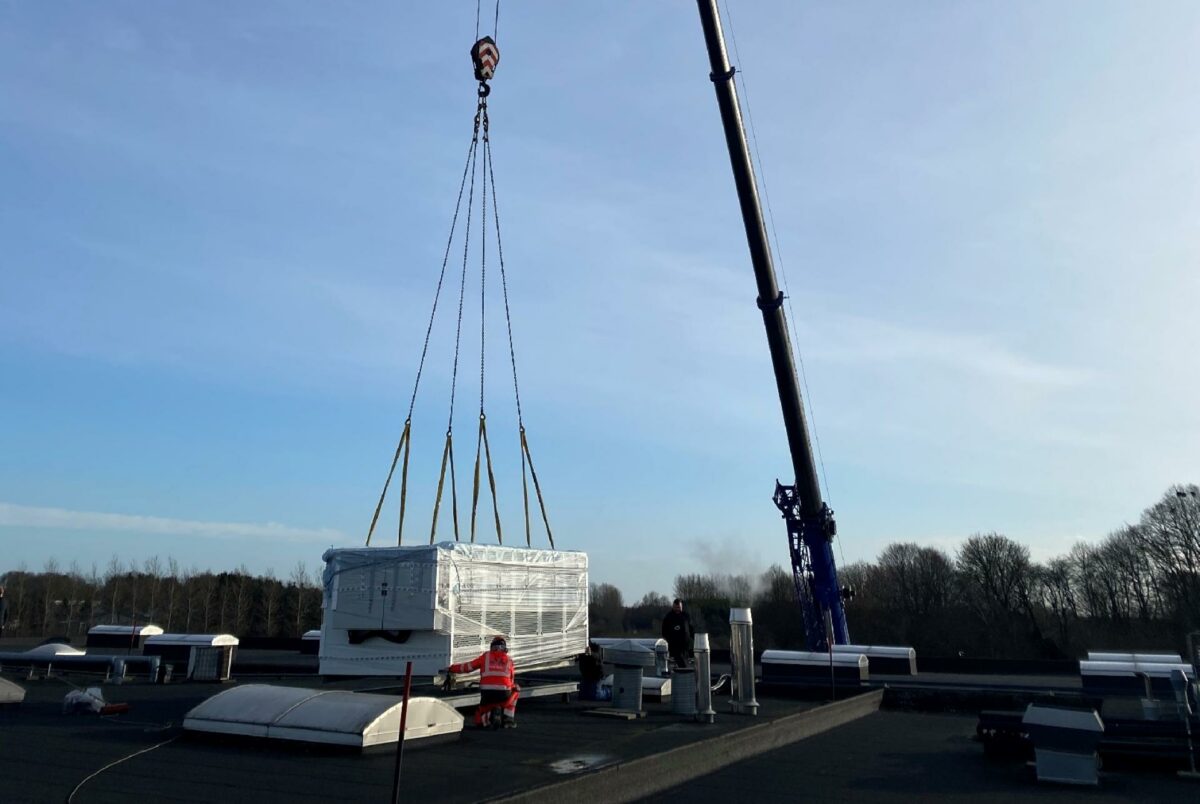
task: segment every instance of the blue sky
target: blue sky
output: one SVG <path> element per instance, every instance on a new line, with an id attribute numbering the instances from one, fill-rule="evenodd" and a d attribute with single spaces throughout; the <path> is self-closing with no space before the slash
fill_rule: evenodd
<path id="1" fill-rule="evenodd" d="M 474 36 L 473 3 L 269 2 L 0 4 L 0 569 L 174 556 L 186 566 L 288 570 L 299 560 L 315 567 L 325 546 L 361 544 L 404 417 L 469 134 L 475 94 L 466 53 Z M 845 560 L 869 558 L 894 539 L 953 547 L 974 531 L 999 529 L 1046 558 L 1134 519 L 1173 482 L 1197 482 L 1200 211 L 1200 8 L 1191 3 L 733 2 L 730 8 L 810 389 Z M 618 583 L 629 597 L 668 588 L 678 572 L 755 570 L 787 559 L 785 535 L 769 496 L 789 463 L 746 248 L 693 2 L 562 3 L 509 1 L 500 10 L 501 63 L 491 99 L 492 131 L 526 422 L 559 546 L 590 552 L 593 579 Z M 415 418 L 409 539 L 427 534 L 448 395 L 452 320 L 439 318 Z M 489 317 L 488 413 L 507 534 L 520 531 L 519 470 L 501 317 Z M 473 460 L 474 387 L 469 369 L 456 426 L 459 467 Z"/>

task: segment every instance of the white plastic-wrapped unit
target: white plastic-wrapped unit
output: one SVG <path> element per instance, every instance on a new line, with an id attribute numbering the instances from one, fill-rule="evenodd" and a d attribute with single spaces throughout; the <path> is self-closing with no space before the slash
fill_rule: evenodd
<path id="1" fill-rule="evenodd" d="M 447 542 L 427 546 L 329 549 L 325 554 L 323 617 L 320 648 L 321 675 L 402 675 L 409 660 L 416 675 L 432 675 L 451 663 L 470 660 L 487 649 L 494 635 L 506 636 L 512 660 L 519 672 L 562 666 L 584 651 L 587 643 L 588 565 L 586 553 Z"/>

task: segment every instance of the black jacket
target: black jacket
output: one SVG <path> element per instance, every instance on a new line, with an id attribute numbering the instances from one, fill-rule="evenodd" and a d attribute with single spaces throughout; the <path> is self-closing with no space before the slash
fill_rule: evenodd
<path id="1" fill-rule="evenodd" d="M 691 643 L 693 631 L 689 615 L 686 611 L 677 614 L 672 608 L 665 616 L 662 623 L 662 636 L 672 648 L 679 648 L 686 649 Z"/>

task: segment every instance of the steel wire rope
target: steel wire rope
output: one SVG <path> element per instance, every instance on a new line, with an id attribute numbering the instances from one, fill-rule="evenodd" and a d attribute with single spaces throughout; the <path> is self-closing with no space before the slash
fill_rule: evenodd
<path id="1" fill-rule="evenodd" d="M 480 264 L 481 268 L 480 299 L 481 318 L 480 323 L 480 403 L 479 428 L 472 500 L 471 541 L 475 542 L 477 506 L 480 486 L 481 458 L 486 458 L 487 477 L 492 497 L 497 540 L 502 544 L 503 540 L 494 473 L 486 427 L 485 400 L 486 328 L 486 265 L 488 172 L 487 167 L 487 148 L 489 141 L 489 121 L 485 93 L 479 101 L 479 114 L 482 120 L 482 135 L 484 146 L 484 164 L 480 167 L 481 188 Z"/>
<path id="2" fill-rule="evenodd" d="M 485 168 L 489 174 L 490 184 L 493 196 L 493 222 L 496 230 L 497 244 L 497 255 L 502 283 L 502 293 L 504 305 L 514 389 L 514 393 L 519 426 L 523 429 L 523 416 L 519 392 L 519 388 L 509 299 L 507 291 L 506 268 L 503 254 L 498 205 L 495 188 L 494 167 L 489 139 L 485 139 L 484 144 Z"/>
<path id="3" fill-rule="evenodd" d="M 545 507 L 544 500 L 528 446 L 519 391 L 519 386 L 509 298 L 507 291 L 506 267 L 503 252 L 496 185 L 494 177 L 494 166 L 489 137 L 484 137 L 484 168 L 488 173 L 492 196 L 492 214 L 497 240 L 497 257 L 500 269 L 507 333 L 521 446 L 523 492 L 525 496 L 525 509 L 527 545 L 531 546 L 530 523 L 525 475 L 525 468 L 528 464 L 530 475 L 533 481 L 547 535 L 551 548 L 555 546 Z"/>
<path id="4" fill-rule="evenodd" d="M 775 249 L 784 285 L 784 294 L 788 308 L 787 325 L 794 344 L 804 390 L 804 399 L 802 403 L 808 410 L 821 471 L 821 477 L 826 499 L 830 500 L 831 494 L 825 466 L 813 400 L 808 384 L 802 351 L 799 345 L 786 267 L 782 255 L 763 165 L 754 124 L 748 88 L 743 71 L 739 70 L 734 73 L 734 79 L 742 88 L 755 158 L 759 168 L 755 173 L 755 180 L 761 183 Z M 722 0 L 733 46 L 735 60 L 741 64 L 733 22 L 727 0 Z M 845 561 L 840 534 L 837 538 L 840 560 L 845 566 Z"/>
<path id="5" fill-rule="evenodd" d="M 498 23 L 500 8 L 500 0 L 496 0 L 495 7 L 493 32 L 492 36 L 494 40 L 498 38 Z M 477 0 L 475 31 L 475 40 L 479 40 L 481 5 L 481 0 Z"/>
<path id="6" fill-rule="evenodd" d="M 448 260 L 461 208 L 461 203 L 468 173 L 472 165 L 472 161 L 477 148 L 478 136 L 478 126 L 473 132 L 461 178 L 451 225 L 436 287 L 430 317 L 428 322 L 405 423 L 405 429 L 399 442 L 368 532 L 366 544 L 369 545 L 397 464 L 409 433 L 409 427 L 413 413 L 430 341 L 432 328 L 434 323 L 444 282 Z"/>
<path id="7" fill-rule="evenodd" d="M 477 139 L 480 111 L 486 108 L 481 100 L 480 109 L 476 115 L 476 137 L 473 141 L 470 164 L 470 187 L 468 193 L 468 200 L 466 222 L 464 237 L 462 270 L 460 281 L 460 292 L 457 319 L 454 358 L 453 362 L 447 431 L 452 430 L 453 416 L 456 394 L 457 373 L 460 355 L 461 336 L 465 293 L 465 284 L 468 264 L 472 210 L 476 176 Z"/>
<path id="8" fill-rule="evenodd" d="M 452 513 L 456 542 L 459 538 L 456 484 L 452 453 L 452 437 L 454 406 L 456 398 L 457 376 L 460 355 L 462 324 L 465 296 L 465 286 L 469 255 L 470 235 L 476 174 L 479 129 L 486 110 L 485 100 L 481 97 L 478 102 L 475 119 L 469 170 L 470 177 L 466 221 L 464 232 L 463 255 L 453 363 L 445 448 L 432 519 L 430 535 L 430 544 L 434 542 L 444 483 L 445 471 L 448 459 L 451 470 Z"/>
<path id="9" fill-rule="evenodd" d="M 480 289 L 480 307 L 481 311 L 480 334 L 480 418 L 484 418 L 485 386 L 486 317 L 486 259 L 488 178 L 487 163 L 487 152 L 489 141 L 489 128 L 487 114 L 486 100 L 481 101 L 484 155 L 483 165 L 481 167 L 481 214 L 480 237 L 481 278 Z"/>

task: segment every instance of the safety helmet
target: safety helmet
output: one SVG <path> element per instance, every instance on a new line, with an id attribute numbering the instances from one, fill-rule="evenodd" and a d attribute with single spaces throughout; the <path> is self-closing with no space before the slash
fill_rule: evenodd
<path id="1" fill-rule="evenodd" d="M 490 646 L 491 650 L 503 652 L 507 653 L 508 648 L 506 639 L 500 635 L 496 635 L 492 640 Z"/>

